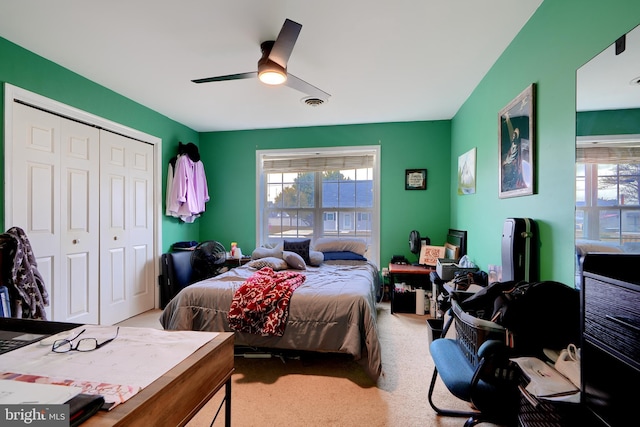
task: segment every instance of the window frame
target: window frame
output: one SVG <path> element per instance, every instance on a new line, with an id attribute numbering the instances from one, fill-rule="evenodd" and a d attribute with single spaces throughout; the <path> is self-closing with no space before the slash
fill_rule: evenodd
<path id="1" fill-rule="evenodd" d="M 266 243 L 273 243 L 273 240 L 267 242 L 265 237 L 264 230 L 268 225 L 264 207 L 267 201 L 266 180 L 263 166 L 265 157 L 281 155 L 303 157 L 313 155 L 329 156 L 366 155 L 373 155 L 372 175 L 373 195 L 373 205 L 371 209 L 371 232 L 368 246 L 367 259 L 379 266 L 380 247 L 380 146 L 343 146 L 336 147 L 256 150 L 256 246 L 260 246 Z M 332 210 L 338 221 L 340 208 L 326 207 L 324 211 Z M 314 235 L 312 241 L 319 236 L 317 222 L 314 226 Z M 349 210 L 358 214 L 358 206 Z M 312 209 L 322 210 L 322 206 L 316 206 Z M 314 221 L 323 220 L 323 214 Z"/>

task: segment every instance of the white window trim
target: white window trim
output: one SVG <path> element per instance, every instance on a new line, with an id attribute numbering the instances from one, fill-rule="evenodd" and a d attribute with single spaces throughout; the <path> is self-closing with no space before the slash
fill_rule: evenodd
<path id="1" fill-rule="evenodd" d="M 261 233 L 261 225 L 264 221 L 263 200 L 265 192 L 262 165 L 263 156 L 267 156 L 286 153 L 288 155 L 317 153 L 325 156 L 333 154 L 337 156 L 342 156 L 350 152 L 362 152 L 367 151 L 373 154 L 374 158 L 373 171 L 373 183 L 374 191 L 373 210 L 376 214 L 371 223 L 372 228 L 371 233 L 371 238 L 374 244 L 370 245 L 367 255 L 367 259 L 379 267 L 380 249 L 380 167 L 381 160 L 380 156 L 381 146 L 373 145 L 375 146 L 355 146 L 333 147 L 311 148 L 287 149 L 256 150 L 256 245 L 259 246 L 262 238 Z"/>

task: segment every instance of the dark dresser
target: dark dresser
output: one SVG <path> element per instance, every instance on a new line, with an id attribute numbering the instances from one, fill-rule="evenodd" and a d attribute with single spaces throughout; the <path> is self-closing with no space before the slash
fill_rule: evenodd
<path id="1" fill-rule="evenodd" d="M 583 267 L 582 290 L 582 326 L 583 336 L 581 348 L 582 406 L 609 426 L 628 426 L 630 421 L 638 418 L 638 393 L 627 391 L 636 389 L 640 383 L 640 272 L 640 254 L 615 254 L 595 253 L 586 255 Z"/>
<path id="2" fill-rule="evenodd" d="M 634 425 L 633 419 L 638 419 L 638 393 L 633 391 L 640 383 L 640 275 L 636 269 L 640 264 L 640 255 L 624 254 L 594 253 L 585 255 L 581 280 L 581 389 L 580 404 L 559 403 L 532 399 L 521 392 L 518 419 L 518 427 L 570 427 L 579 426 L 598 427 L 603 426 L 614 427 Z"/>

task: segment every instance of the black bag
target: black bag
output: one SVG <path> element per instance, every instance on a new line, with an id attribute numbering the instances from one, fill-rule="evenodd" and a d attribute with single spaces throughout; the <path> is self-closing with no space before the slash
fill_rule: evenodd
<path id="1" fill-rule="evenodd" d="M 580 295 L 578 291 L 559 282 L 551 281 L 544 281 L 531 283 L 520 283 L 510 291 L 503 292 L 495 301 L 495 307 L 492 319 L 513 333 L 514 340 L 513 346 L 519 354 L 541 355 L 544 348 L 559 350 L 567 347 L 568 343 L 580 343 Z"/>
<path id="2" fill-rule="evenodd" d="M 193 271 L 191 265 L 191 251 L 181 251 L 183 252 L 163 253 L 160 260 L 161 264 L 161 274 L 158 279 L 161 293 L 161 308 L 165 308 L 168 303 L 179 291 L 193 282 Z"/>
<path id="3" fill-rule="evenodd" d="M 475 317 L 485 320 L 491 320 L 496 309 L 495 304 L 496 300 L 502 296 L 504 292 L 511 291 L 516 287 L 517 283 L 513 281 L 508 281 L 506 282 L 494 282 L 480 290 L 460 303 L 460 307 L 466 312 L 470 312 Z"/>

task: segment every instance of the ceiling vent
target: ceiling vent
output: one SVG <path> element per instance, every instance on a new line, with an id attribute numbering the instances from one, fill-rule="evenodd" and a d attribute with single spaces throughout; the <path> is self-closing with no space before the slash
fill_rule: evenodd
<path id="1" fill-rule="evenodd" d="M 304 98 L 300 101 L 309 106 L 316 107 L 320 106 L 320 105 L 324 104 L 325 101 L 319 98 L 313 97 L 306 97 Z"/>

